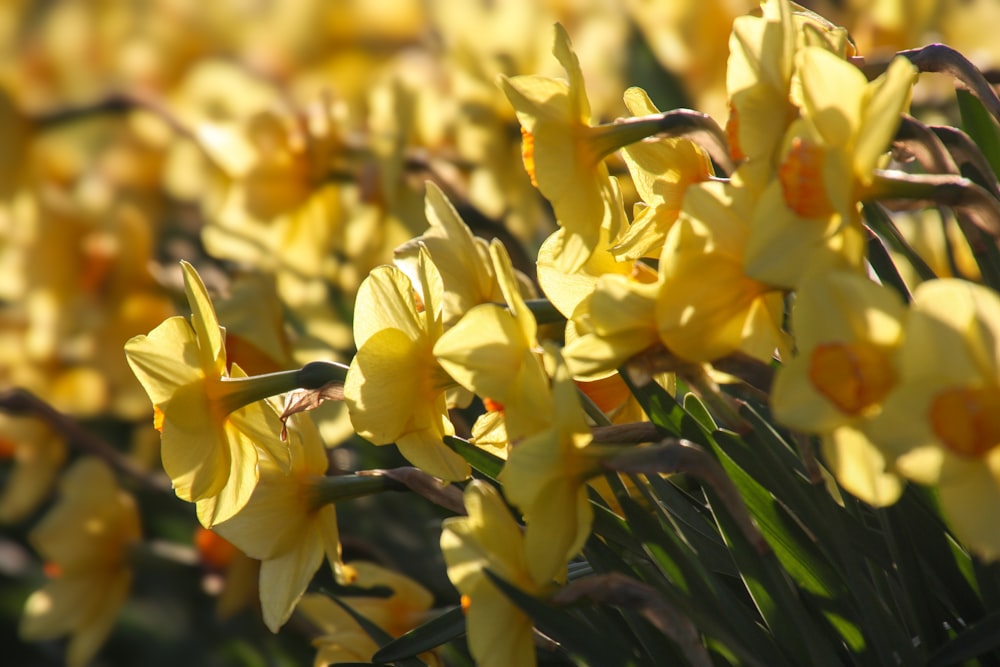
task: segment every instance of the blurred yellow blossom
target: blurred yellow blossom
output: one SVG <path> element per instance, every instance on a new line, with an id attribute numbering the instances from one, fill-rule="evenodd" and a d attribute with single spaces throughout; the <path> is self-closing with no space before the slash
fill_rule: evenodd
<path id="1" fill-rule="evenodd" d="M 90 662 L 110 632 L 131 585 L 132 570 L 129 564 L 129 550 L 141 540 L 139 515 L 132 496 L 119 488 L 110 469 L 97 459 L 85 458 L 74 464 L 60 481 L 60 500 L 33 530 L 29 539 L 48 564 L 47 569 L 54 577 L 45 587 L 33 593 L 27 600 L 19 631 L 22 638 L 33 641 L 71 634 L 66 660 L 69 667 L 82 667 Z"/>
<path id="2" fill-rule="evenodd" d="M 943 512 L 959 540 L 981 556 L 991 560 L 1000 557 L 1000 533 L 996 531 L 995 510 L 1000 501 L 1000 375 L 1000 298 L 993 290 L 957 279 L 946 278 L 922 283 L 915 291 L 899 356 L 899 383 L 883 402 L 883 409 L 873 422 L 869 432 L 874 443 L 882 449 L 896 472 L 913 481 L 936 486 Z"/>
<path id="3" fill-rule="evenodd" d="M 433 596 L 426 588 L 407 576 L 368 561 L 353 561 L 344 565 L 353 587 L 360 588 L 387 587 L 393 592 L 389 596 L 343 595 L 338 600 L 392 636 L 398 637 L 420 624 L 433 604 Z M 369 661 L 379 647 L 356 621 L 339 605 L 325 595 L 305 594 L 296 609 L 305 615 L 307 619 L 319 628 L 321 634 L 312 641 L 318 654 L 314 664 L 318 667 L 346 661 Z M 432 654 L 423 654 L 421 659 L 432 664 L 439 664 Z"/>
<path id="4" fill-rule="evenodd" d="M 12 460 L 12 467 L 0 489 L 0 523 L 14 523 L 26 518 L 46 500 L 66 459 L 67 453 L 65 438 L 40 419 L 29 417 L 15 417 L 0 413 L 0 460 L 8 459 Z"/>
<path id="5" fill-rule="evenodd" d="M 808 277 L 797 291 L 792 319 L 798 354 L 784 363 L 775 380 L 771 395 L 772 410 L 777 419 L 794 428 L 823 436 L 823 456 L 843 488 L 876 507 L 894 503 L 903 489 L 899 478 L 889 470 L 885 457 L 867 438 L 865 431 L 869 422 L 881 409 L 882 402 L 895 386 L 897 379 L 894 356 L 903 339 L 904 305 L 894 292 L 859 275 L 845 272 L 819 272 Z"/>

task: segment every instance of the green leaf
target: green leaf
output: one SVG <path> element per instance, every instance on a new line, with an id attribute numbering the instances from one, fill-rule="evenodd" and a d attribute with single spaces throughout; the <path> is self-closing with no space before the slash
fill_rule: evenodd
<path id="1" fill-rule="evenodd" d="M 749 665 L 779 665 L 788 664 L 774 645 L 772 639 L 761 630 L 760 618 L 733 595 L 729 587 L 718 577 L 707 571 L 698 555 L 672 531 L 660 524 L 634 501 L 626 499 L 622 504 L 628 518 L 628 524 L 642 543 L 648 556 L 657 567 L 663 577 L 656 580 L 647 579 L 648 583 L 655 585 L 676 608 L 686 615 L 706 634 L 714 637 Z"/>
<path id="2" fill-rule="evenodd" d="M 496 481 L 504 465 L 504 460 L 463 439 L 452 436 L 444 436 L 444 443 L 466 460 L 473 469 L 490 479 Z"/>
<path id="3" fill-rule="evenodd" d="M 1000 611 L 994 611 L 967 629 L 945 645 L 933 655 L 927 663 L 928 667 L 945 667 L 958 664 L 965 661 L 984 657 L 988 652 L 1000 650 Z"/>
<path id="4" fill-rule="evenodd" d="M 676 437 L 682 437 L 683 431 L 683 421 L 685 414 L 683 409 L 668 392 L 655 382 L 650 382 L 642 386 L 635 384 L 630 378 L 628 372 L 624 371 L 621 376 L 652 422 L 663 431 L 665 435 L 672 435 Z"/>
<path id="5" fill-rule="evenodd" d="M 959 89 L 955 92 L 963 128 L 985 156 L 995 174 L 1000 175 L 1000 133 L 993 118 L 984 107 L 980 100 L 968 91 Z"/>
<path id="6" fill-rule="evenodd" d="M 396 639 L 384 645 L 372 657 L 373 662 L 393 662 L 406 658 L 412 657 L 454 640 L 464 634 L 466 630 L 464 613 L 460 607 L 456 607 L 439 615 Z"/>

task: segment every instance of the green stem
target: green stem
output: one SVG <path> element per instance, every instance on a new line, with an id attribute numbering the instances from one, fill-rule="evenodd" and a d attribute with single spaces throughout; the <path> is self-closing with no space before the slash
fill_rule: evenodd
<path id="1" fill-rule="evenodd" d="M 381 475 L 359 475 L 355 474 L 327 477 L 319 477 L 314 479 L 310 489 L 310 507 L 315 509 L 324 505 L 387 491 L 400 491 L 407 490 L 406 486 L 400 482 L 387 476 Z"/>

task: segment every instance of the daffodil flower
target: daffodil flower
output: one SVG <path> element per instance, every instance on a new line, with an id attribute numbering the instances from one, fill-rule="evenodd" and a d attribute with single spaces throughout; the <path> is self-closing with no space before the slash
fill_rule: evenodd
<path id="1" fill-rule="evenodd" d="M 420 624 L 433 603 L 433 595 L 417 582 L 402 574 L 365 561 L 354 561 L 345 565 L 351 585 L 356 588 L 384 587 L 391 590 L 390 596 L 362 595 L 342 595 L 337 600 L 373 623 L 393 637 L 398 637 Z M 370 660 L 379 647 L 352 616 L 336 602 L 323 594 L 305 594 L 296 609 L 320 630 L 320 635 L 312 641 L 317 650 L 316 664 L 323 665 L 349 661 L 354 662 Z M 430 664 L 438 664 L 432 653 L 420 656 Z"/>
<path id="2" fill-rule="evenodd" d="M 0 458 L 13 458 L 13 465 L 0 491 L 0 523 L 13 523 L 26 518 L 49 496 L 59 472 L 65 462 L 67 453 L 65 438 L 57 433 L 44 422 L 34 417 L 18 417 L 0 414 L 0 424 L 3 434 L 0 438 Z"/>
<path id="3" fill-rule="evenodd" d="M 233 517 L 216 525 L 214 530 L 250 557 L 261 561 L 259 583 L 261 606 L 265 624 L 275 633 L 285 623 L 325 557 L 338 578 L 344 578 L 335 508 L 324 496 L 323 489 L 328 460 L 318 432 L 307 415 L 295 414 L 289 420 L 287 449 L 292 461 L 287 469 L 262 451 L 259 458 L 260 477 L 247 503 Z M 267 403 L 268 410 L 277 411 Z"/>
<path id="4" fill-rule="evenodd" d="M 778 420 L 798 430 L 822 435 L 825 460 L 842 486 L 856 496 L 875 506 L 884 506 L 895 502 L 902 490 L 901 480 L 889 470 L 885 456 L 866 436 L 865 429 L 881 409 L 882 403 L 896 384 L 897 375 L 894 356 L 903 339 L 904 306 L 894 292 L 854 273 L 821 271 L 808 277 L 797 292 L 792 317 L 798 355 L 786 362 L 778 373 L 771 394 L 772 411 Z"/>
<path id="5" fill-rule="evenodd" d="M 455 433 L 448 415 L 445 391 L 456 384 L 438 363 L 433 353 L 434 345 L 442 335 L 441 308 L 442 289 L 441 278 L 426 250 L 421 250 L 417 268 L 423 292 L 422 302 L 418 305 L 413 284 L 400 269 L 390 266 L 375 268 L 359 289 L 355 308 L 354 331 L 358 351 L 347 374 L 344 392 L 352 422 L 358 434 L 378 445 L 395 443 L 405 458 L 426 472 L 446 480 L 456 481 L 469 477 L 469 464 L 444 444 L 443 437 Z"/>
<path id="6" fill-rule="evenodd" d="M 523 512 L 526 524 L 525 545 L 528 569 L 536 582 L 564 579 L 567 562 L 579 552 L 590 533 L 593 515 L 587 495 L 586 479 L 596 472 L 594 456 L 588 446 L 592 439 L 569 372 L 558 351 L 553 351 L 555 367 L 552 390 L 554 421 L 552 427 L 513 445 L 506 464 L 500 476 L 507 498 Z"/>
<path id="7" fill-rule="evenodd" d="M 917 71 L 905 58 L 894 58 L 886 72 L 870 84 L 855 66 L 822 47 L 805 46 L 796 53 L 796 76 L 801 92 L 801 117 L 790 126 L 784 139 L 777 177 L 764 189 L 752 218 L 751 232 L 746 249 L 746 269 L 753 278 L 778 286 L 795 287 L 808 271 L 820 265 L 860 269 L 865 251 L 866 236 L 858 212 L 858 202 L 866 197 L 866 188 L 872 185 L 874 171 L 888 147 L 908 103 Z"/>
<path id="8" fill-rule="evenodd" d="M 500 301 L 504 298 L 493 272 L 487 242 L 475 237 L 440 188 L 432 182 L 426 182 L 425 214 L 430 228 L 420 236 L 402 245 L 394 251 L 394 264 L 406 273 L 414 284 L 419 284 L 417 264 L 421 246 L 425 248 L 441 277 L 443 289 L 441 308 L 443 329 L 448 329 L 472 307 L 484 303 Z"/>
<path id="9" fill-rule="evenodd" d="M 657 299 L 661 287 L 658 274 L 644 264 L 636 262 L 631 275 L 607 274 L 598 279 L 592 293 L 583 301 L 574 318 L 574 335 L 567 334 L 567 344 L 563 352 L 567 364 L 575 376 L 593 379 L 611 374 L 632 357 L 661 342 L 655 314 Z"/>
<path id="10" fill-rule="evenodd" d="M 556 256 L 560 270 L 571 273 L 579 269 L 599 246 L 601 228 L 606 229 L 611 239 L 617 238 L 625 224 L 624 214 L 618 205 L 604 158 L 615 150 L 657 132 L 656 123 L 624 123 L 592 126 L 590 105 L 585 90 L 581 68 L 565 29 L 557 23 L 553 53 L 567 73 L 568 82 L 539 76 L 500 77 L 501 86 L 514 107 L 522 129 L 522 154 L 525 167 L 533 182 L 554 207 L 557 221 L 566 233 L 556 238 L 559 244 Z"/>
<path id="11" fill-rule="evenodd" d="M 995 509 L 1000 503 L 1000 345 L 1000 298 L 991 289 L 951 278 L 923 282 L 915 291 L 899 356 L 899 383 L 884 401 L 882 411 L 874 420 L 868 432 L 900 475 L 922 484 L 936 485 L 943 513 L 960 541 L 986 559 L 1000 558 L 1000 534 L 996 529 Z"/>
<path id="12" fill-rule="evenodd" d="M 540 349 L 536 338 L 537 324 L 520 294 L 510 261 L 502 244 L 495 240 L 489 248 L 495 272 L 508 307 L 492 304 L 483 304 L 475 307 L 438 339 L 433 351 L 440 364 L 456 382 L 483 397 L 499 402 L 503 407 L 508 437 L 514 441 L 548 427 L 551 412 L 547 377 L 539 357 Z"/>
<path id="13" fill-rule="evenodd" d="M 787 349 L 787 339 L 781 328 L 783 316 L 783 297 L 780 291 L 747 275 L 744 254 L 750 230 L 745 219 L 753 205 L 753 196 L 734 175 L 733 183 L 709 182 L 692 185 L 686 195 L 681 215 L 668 233 L 659 264 L 660 280 L 655 313 L 660 338 L 667 348 L 679 357 L 692 362 L 707 362 L 737 351 L 768 362 L 776 349 Z"/>
<path id="14" fill-rule="evenodd" d="M 257 478 L 257 446 L 264 448 L 279 465 L 287 465 L 288 455 L 259 401 L 263 398 L 297 388 L 293 372 L 248 378 L 236 369 L 232 378 L 227 368 L 223 329 L 219 325 L 206 289 L 192 266 L 182 261 L 186 296 L 192 311 L 191 319 L 176 317 L 166 320 L 147 335 L 134 337 L 124 346 L 129 363 L 154 405 L 154 425 L 161 434 L 161 455 L 164 469 L 172 481 L 177 496 L 192 503 L 216 497 L 226 491 L 226 502 L 215 503 L 212 516 L 202 515 L 206 526 L 225 520 L 237 512 L 250 496 Z"/>
<path id="15" fill-rule="evenodd" d="M 59 482 L 60 500 L 30 533 L 30 540 L 40 554 L 49 564 L 47 568 L 54 576 L 46 586 L 30 595 L 26 603 L 19 630 L 22 640 L 35 641 L 71 634 L 66 663 L 71 667 L 82 667 L 92 659 L 110 632 L 129 591 L 133 575 L 129 560 L 129 550 L 141 540 L 139 514 L 132 496 L 120 489 L 111 470 L 102 462 L 93 458 L 84 458 L 75 463 Z"/>
<path id="16" fill-rule="evenodd" d="M 466 488 L 464 498 L 468 516 L 447 518 L 443 521 L 440 543 L 450 580 L 462 595 L 466 608 L 466 624 L 470 651 L 477 664 L 483 667 L 536 666 L 536 661 L 531 620 L 492 583 L 484 571 L 489 570 L 499 577 L 529 594 L 541 594 L 549 582 L 539 583 L 533 578 L 526 555 L 524 535 L 497 491 L 490 484 L 474 479 Z"/>
<path id="17" fill-rule="evenodd" d="M 658 258 L 667 231 L 678 216 L 685 191 L 690 184 L 706 180 L 713 175 L 711 160 L 704 150 L 689 140 L 682 138 L 668 138 L 632 143 L 621 151 L 643 205 L 637 205 L 633 221 L 611 250 L 617 259 L 637 260 L 642 257 Z M 625 104 L 634 117 L 661 113 L 641 88 L 631 88 L 625 91 Z"/>

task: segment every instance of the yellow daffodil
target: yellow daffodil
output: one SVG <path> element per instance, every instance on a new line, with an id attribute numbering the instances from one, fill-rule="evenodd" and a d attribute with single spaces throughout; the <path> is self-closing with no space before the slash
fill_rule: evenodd
<path id="1" fill-rule="evenodd" d="M 500 476 L 507 498 L 523 512 L 526 524 L 525 547 L 528 569 L 536 582 L 564 579 L 567 562 L 580 551 L 590 532 L 593 516 L 587 495 L 586 479 L 595 472 L 594 459 L 587 448 L 592 439 L 569 372 L 558 352 L 554 352 L 555 368 L 552 387 L 554 418 L 552 427 L 514 444 Z"/>
<path id="2" fill-rule="evenodd" d="M 885 457 L 868 439 L 864 431 L 897 381 L 894 354 L 902 342 L 905 307 L 894 292 L 854 273 L 822 271 L 807 278 L 797 292 L 792 319 L 798 355 L 785 363 L 777 375 L 771 395 L 771 404 L 775 418 L 798 430 L 823 435 L 823 456 L 842 486 L 856 496 L 876 506 L 884 506 L 895 502 L 902 490 L 900 479 L 887 469 Z"/>
<path id="3" fill-rule="evenodd" d="M 502 301 L 503 296 L 493 272 L 487 243 L 474 237 L 451 203 L 437 185 L 427 181 L 424 211 L 430 228 L 420 236 L 398 248 L 394 253 L 394 264 L 405 272 L 414 283 L 418 281 L 416 266 L 421 246 L 425 247 L 432 261 L 440 274 L 443 287 L 442 304 L 442 324 L 446 330 L 471 308 L 482 303 Z"/>
<path id="4" fill-rule="evenodd" d="M 636 262 L 631 275 L 607 274 L 598 279 L 592 293 L 581 303 L 574 318 L 576 337 L 567 336 L 567 344 L 563 353 L 567 363 L 574 375 L 594 379 L 613 372 L 631 357 L 660 342 L 655 312 L 660 286 L 658 274 L 643 263 Z"/>
<path id="5" fill-rule="evenodd" d="M 393 637 L 398 637 L 420 624 L 433 604 L 433 595 L 425 588 L 409 577 L 370 562 L 354 561 L 345 565 L 348 579 L 355 588 L 385 587 L 392 591 L 389 596 L 345 595 L 337 597 L 340 601 Z M 312 641 L 317 650 L 316 665 L 326 665 L 346 661 L 370 661 L 378 646 L 351 615 L 327 596 L 318 594 L 305 594 L 296 609 L 319 628 L 321 634 Z M 420 658 L 433 664 L 439 664 L 432 654 L 425 654 Z"/>
<path id="6" fill-rule="evenodd" d="M 729 41 L 729 56 L 726 74 L 730 111 L 727 127 L 731 153 L 735 161 L 746 159 L 752 163 L 761 162 L 767 172 L 775 169 L 779 160 L 778 154 L 785 132 L 799 114 L 797 101 L 792 93 L 795 56 L 799 48 L 808 44 L 821 47 L 843 57 L 854 54 L 846 30 L 825 22 L 821 17 L 785 0 L 767 0 L 761 3 L 760 15 L 748 15 L 735 18 Z"/>
<path id="7" fill-rule="evenodd" d="M 262 450 L 259 457 L 260 477 L 248 502 L 236 515 L 213 527 L 219 534 L 249 556 L 261 561 L 259 584 L 262 613 L 266 625 L 275 633 L 285 623 L 325 556 L 337 578 L 344 578 L 335 508 L 324 499 L 321 490 L 328 464 L 326 453 L 318 432 L 307 416 L 297 413 L 289 419 L 288 446 L 291 464 L 287 471 Z"/>
<path id="8" fill-rule="evenodd" d="M 683 137 L 638 142 L 623 148 L 622 153 L 642 203 L 637 205 L 633 222 L 612 249 L 617 259 L 637 260 L 642 257 L 658 258 L 667 231 L 677 218 L 685 191 L 690 184 L 706 180 L 713 175 L 711 161 L 705 150 Z M 631 88 L 625 92 L 625 104 L 634 116 L 660 114 L 643 89 Z"/>
<path id="9" fill-rule="evenodd" d="M 632 262 L 617 261 L 611 251 L 607 249 L 611 244 L 612 240 L 605 228 L 601 228 L 598 235 L 598 247 L 581 266 L 572 272 L 567 272 L 562 266 L 561 254 L 567 232 L 565 229 L 559 229 L 548 237 L 539 249 L 536 262 L 539 285 L 548 300 L 568 319 L 573 319 L 580 304 L 593 290 L 599 277 L 611 273 L 627 275 L 632 271 Z M 621 207 L 621 193 L 616 179 L 611 179 L 618 207 Z"/>
<path id="10" fill-rule="evenodd" d="M 499 240 L 489 245 L 495 273 L 509 308 L 494 304 L 482 304 L 467 312 L 453 327 L 443 334 L 434 346 L 434 354 L 440 364 L 458 383 L 481 396 L 502 403 L 508 437 L 514 441 L 548 427 L 551 413 L 547 377 L 541 363 L 536 335 L 537 325 L 520 294 L 508 255 Z"/>
<path id="11" fill-rule="evenodd" d="M 469 465 L 443 442 L 444 435 L 454 435 L 454 428 L 448 418 L 445 391 L 455 384 L 434 358 L 433 347 L 442 334 L 441 309 L 442 288 L 441 279 L 426 250 L 421 250 L 417 268 L 423 293 L 419 308 L 413 285 L 403 272 L 392 266 L 379 267 L 372 272 L 359 289 L 355 310 L 354 331 L 358 351 L 347 374 L 344 392 L 352 422 L 360 435 L 378 445 L 395 443 L 405 458 L 428 473 L 452 481 L 465 479 L 470 473 Z"/>
<path id="12" fill-rule="evenodd" d="M 30 417 L 15 417 L 4 414 L 0 416 L 0 459 L 11 458 L 14 465 L 6 477 L 0 493 L 0 523 L 12 523 L 22 520 L 35 511 L 51 492 L 57 476 L 66 459 L 66 445 L 65 438 L 51 429 L 47 424 L 38 419 Z"/>
<path id="13" fill-rule="evenodd" d="M 445 519 L 442 524 L 441 546 L 450 580 L 462 595 L 467 608 L 466 619 L 469 648 L 477 664 L 483 667 L 536 666 L 531 620 L 492 583 L 484 572 L 488 570 L 529 594 L 541 594 L 548 582 L 540 584 L 532 577 L 526 556 L 524 535 L 497 491 L 484 481 L 474 480 L 466 488 L 464 496 L 468 516 Z"/>
<path id="14" fill-rule="evenodd" d="M 48 563 L 46 570 L 54 577 L 45 587 L 33 593 L 27 600 L 19 631 L 23 639 L 33 641 L 71 635 L 67 656 L 69 667 L 82 667 L 91 660 L 110 632 L 131 585 L 132 571 L 129 565 L 129 550 L 142 539 L 139 516 L 133 497 L 119 488 L 110 469 L 98 459 L 85 458 L 74 464 L 59 483 L 60 500 L 30 534 L 31 543 Z"/>
<path id="15" fill-rule="evenodd" d="M 770 360 L 775 349 L 785 347 L 785 336 L 782 331 L 783 301 L 781 292 L 748 276 L 744 269 L 744 250 L 750 230 L 745 219 L 753 205 L 753 195 L 734 178 L 734 183 L 709 182 L 689 187 L 680 217 L 668 233 L 660 260 L 660 287 L 657 297 L 655 314 L 661 341 L 676 355 L 691 362 L 707 362 L 739 350 L 761 360 Z"/>
<path id="16" fill-rule="evenodd" d="M 557 221 L 566 233 L 558 239 L 560 244 L 556 257 L 561 269 L 572 273 L 583 265 L 598 246 L 600 229 L 605 227 L 613 240 L 620 232 L 625 221 L 617 208 L 609 174 L 602 159 L 615 150 L 654 132 L 636 125 L 615 124 L 602 126 L 590 126 L 591 114 L 579 62 L 564 28 L 557 24 L 553 53 L 566 72 L 569 82 L 538 76 L 501 77 L 501 85 L 515 109 L 522 128 L 522 150 L 525 167 L 542 194 L 553 204 Z"/>
<path id="17" fill-rule="evenodd" d="M 1000 558 L 1000 533 L 996 529 L 995 509 L 1000 503 L 1000 350 L 1000 297 L 990 289 L 951 278 L 923 282 L 915 291 L 899 356 L 899 383 L 884 401 L 882 413 L 874 420 L 869 433 L 900 475 L 920 483 L 936 485 L 943 513 L 960 541 L 986 559 Z"/>
<path id="18" fill-rule="evenodd" d="M 275 461 L 287 463 L 288 456 L 273 427 L 268 421 L 259 399 L 296 388 L 280 375 L 249 378 L 231 377 L 227 369 L 223 336 L 206 289 L 192 266 L 182 262 L 186 292 L 192 312 L 191 320 L 181 317 L 169 318 L 147 335 L 134 337 L 124 346 L 129 363 L 154 404 L 154 423 L 161 434 L 161 453 L 164 469 L 171 479 L 178 497 L 191 502 L 216 498 L 225 492 L 225 501 L 214 503 L 211 515 L 200 513 L 206 526 L 228 519 L 248 500 L 258 477 L 256 445 L 266 449 Z"/>
<path id="19" fill-rule="evenodd" d="M 795 287 L 805 274 L 819 265 L 860 268 L 865 250 L 866 235 L 858 214 L 858 202 L 869 194 L 866 189 L 872 184 L 874 170 L 884 155 L 899 124 L 901 114 L 907 107 L 917 71 L 905 58 L 895 58 L 885 73 L 870 84 L 855 66 L 822 47 L 807 46 L 797 51 L 795 77 L 801 89 L 801 118 L 790 126 L 784 138 L 777 176 L 762 192 L 753 220 L 746 250 L 747 272 L 758 280 L 785 287 Z"/>

